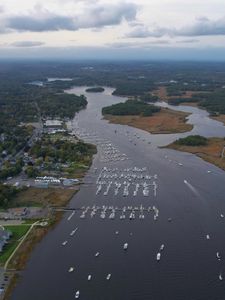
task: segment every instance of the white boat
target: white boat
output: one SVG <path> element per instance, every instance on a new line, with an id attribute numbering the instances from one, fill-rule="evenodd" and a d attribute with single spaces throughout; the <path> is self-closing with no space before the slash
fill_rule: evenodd
<path id="1" fill-rule="evenodd" d="M 188 183 L 187 180 L 184 180 L 184 183 L 187 184 Z"/>
<path id="2" fill-rule="evenodd" d="M 95 257 L 98 257 L 100 253 L 98 251 L 95 255 Z"/>
<path id="3" fill-rule="evenodd" d="M 70 234 L 70 236 L 73 236 L 77 230 L 78 228 L 74 229 Z"/>
<path id="4" fill-rule="evenodd" d="M 70 273 L 74 271 L 74 267 L 70 267 L 68 271 Z"/>
<path id="5" fill-rule="evenodd" d="M 123 249 L 126 250 L 127 250 L 128 246 L 128 243 L 124 243 Z"/>
<path id="6" fill-rule="evenodd" d="M 88 275 L 88 281 L 90 281 L 92 277 L 91 275 Z"/>
<path id="7" fill-rule="evenodd" d="M 210 237 L 207 233 L 206 238 L 207 239 L 208 239 L 209 241 Z"/>
<path id="8" fill-rule="evenodd" d="M 118 235 L 119 233 L 119 231 L 116 231 L 115 234 Z"/>
<path id="9" fill-rule="evenodd" d="M 163 243 L 160 247 L 160 251 L 162 251 L 164 248 L 165 247 Z"/>
<path id="10" fill-rule="evenodd" d="M 222 217 L 220 218 L 224 218 L 224 215 L 223 214 L 219 215 Z"/>
<path id="11" fill-rule="evenodd" d="M 159 261 L 161 257 L 161 253 L 157 253 L 156 259 L 158 260 L 156 261 Z"/>
<path id="12" fill-rule="evenodd" d="M 217 259 L 221 260 L 219 259 L 221 259 L 219 252 L 217 252 L 216 255 Z"/>
<path id="13" fill-rule="evenodd" d="M 102 212 L 100 216 L 102 219 L 105 219 L 106 215 L 105 216 L 105 212 Z"/>
<path id="14" fill-rule="evenodd" d="M 223 280 L 222 273 L 220 273 L 219 276 L 219 280 L 222 281 Z"/>
<path id="15" fill-rule="evenodd" d="M 106 277 L 107 280 L 110 280 L 111 276 L 110 272 Z"/>
<path id="16" fill-rule="evenodd" d="M 75 295 L 75 298 L 78 299 L 80 295 L 80 294 L 79 290 L 78 290 Z"/>
<path id="17" fill-rule="evenodd" d="M 67 241 L 65 241 L 61 244 L 64 246 L 69 242 Z"/>

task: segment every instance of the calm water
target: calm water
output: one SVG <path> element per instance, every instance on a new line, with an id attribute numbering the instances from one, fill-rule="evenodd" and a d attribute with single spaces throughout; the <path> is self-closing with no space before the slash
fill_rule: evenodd
<path id="1" fill-rule="evenodd" d="M 158 220 L 154 222 L 153 217 L 148 217 L 144 220 L 122 221 L 117 217 L 113 220 L 107 219 L 103 220 L 98 217 L 80 219 L 80 213 L 76 213 L 70 218 L 71 212 L 65 213 L 64 218 L 56 228 L 49 233 L 35 249 L 11 298 L 15 300 L 51 300 L 74 299 L 76 290 L 80 290 L 80 299 L 91 300 L 218 300 L 225 299 L 225 218 L 221 218 L 220 214 L 225 214 L 225 173 L 217 168 L 192 155 L 165 149 L 157 149 L 157 145 L 164 145 L 180 136 L 184 136 L 189 134 L 169 135 L 153 135 L 137 129 L 108 123 L 101 117 L 101 107 L 126 100 L 123 98 L 111 96 L 112 89 L 107 88 L 104 94 L 87 94 L 89 106 L 75 117 L 72 126 L 111 141 L 120 151 L 128 156 L 129 160 L 117 162 L 101 162 L 101 150 L 95 158 L 93 165 L 85 179 L 86 184 L 82 186 L 80 191 L 72 200 L 69 206 L 73 208 L 96 205 L 112 205 L 120 207 L 131 205 L 157 206 L 160 212 Z M 96 177 L 104 166 L 121 168 L 132 167 L 148 167 L 150 174 L 158 174 L 158 186 L 157 197 L 143 197 L 141 193 L 136 197 L 114 196 L 111 191 L 107 197 L 102 194 L 96 195 Z M 209 120 L 205 111 L 189 107 L 179 107 L 179 109 L 187 110 L 193 113 L 189 120 L 194 126 L 193 133 L 209 136 L 225 136 L 225 127 L 218 122 Z M 165 244 L 160 262 L 156 262 L 156 255 L 161 244 Z M 70 93 L 83 94 L 85 87 L 72 89 Z M 123 251 L 122 247 L 125 242 L 129 243 L 128 252 Z M 67 273 L 70 266 L 76 267 L 74 273 Z M 107 282 L 105 278 L 108 273 L 112 274 L 111 280 Z M 79 228 L 72 238 L 70 233 L 75 228 Z M 87 275 L 92 273 L 92 281 L 87 281 Z M 221 261 L 215 256 L 218 251 L 221 256 Z M 219 280 L 220 271 L 224 277 L 223 281 Z M 63 247 L 61 242 L 68 240 L 67 245 Z M 101 253 L 97 259 L 94 255 L 97 251 Z M 208 233 L 211 240 L 205 239 Z M 141 138 L 137 138 L 133 134 L 138 134 Z M 172 222 L 168 222 L 168 218 L 172 218 Z M 186 179 L 188 184 L 183 183 Z M 96 173 L 94 168 L 98 168 Z"/>

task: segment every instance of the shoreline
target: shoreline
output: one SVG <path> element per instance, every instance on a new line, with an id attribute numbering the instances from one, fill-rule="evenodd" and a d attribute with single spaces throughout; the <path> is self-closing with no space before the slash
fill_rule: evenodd
<path id="1" fill-rule="evenodd" d="M 208 139 L 208 144 L 204 146 L 193 146 L 179 145 L 174 142 L 166 146 L 160 148 L 163 148 L 170 149 L 183 152 L 190 153 L 197 156 L 205 161 L 214 165 L 225 171 L 225 156 L 223 159 L 222 157 L 222 153 L 223 149 L 225 146 L 225 140 L 222 138 L 218 138 L 214 137 Z"/>
<path id="2" fill-rule="evenodd" d="M 72 193 L 67 195 L 67 198 L 64 198 L 62 202 L 56 203 L 56 206 L 50 208 L 49 212 L 50 216 L 48 219 L 48 224 L 45 226 L 34 226 L 25 239 L 21 245 L 20 245 L 9 264 L 7 269 L 6 269 L 4 274 L 9 275 L 9 280 L 5 290 L 1 296 L 0 294 L 0 300 L 9 300 L 17 284 L 21 277 L 20 274 L 25 268 L 31 256 L 33 251 L 37 245 L 41 242 L 43 238 L 61 222 L 63 218 L 64 212 L 54 210 L 55 208 L 64 206 L 65 208 L 80 190 L 80 188 L 83 182 L 81 182 L 78 189 L 74 189 Z M 95 156 L 97 152 L 92 155 L 87 171 L 82 173 L 82 180 L 86 176 L 92 165 Z M 33 221 L 35 222 L 35 218 Z"/>
<path id="3" fill-rule="evenodd" d="M 193 129 L 193 125 L 187 123 L 187 117 L 191 114 L 172 110 L 164 108 L 161 108 L 161 111 L 156 113 L 153 115 L 148 117 L 138 116 L 125 116 L 103 115 L 103 118 L 110 123 L 115 124 L 126 125 L 140 129 L 144 130 L 152 134 L 169 134 L 189 132 Z"/>

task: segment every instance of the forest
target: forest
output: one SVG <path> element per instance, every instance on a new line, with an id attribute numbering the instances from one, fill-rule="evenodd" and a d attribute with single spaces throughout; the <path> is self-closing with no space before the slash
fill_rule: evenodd
<path id="1" fill-rule="evenodd" d="M 102 114 L 105 115 L 130 115 L 134 115 L 151 116 L 155 113 L 160 111 L 160 108 L 152 105 L 150 105 L 142 101 L 134 100 L 128 100 L 124 103 L 120 103 L 109 106 L 102 109 Z"/>
<path id="2" fill-rule="evenodd" d="M 178 140 L 174 143 L 178 145 L 193 146 L 203 146 L 207 145 L 207 138 L 204 137 L 199 135 L 190 135 L 190 136 L 183 138 L 178 139 Z"/>

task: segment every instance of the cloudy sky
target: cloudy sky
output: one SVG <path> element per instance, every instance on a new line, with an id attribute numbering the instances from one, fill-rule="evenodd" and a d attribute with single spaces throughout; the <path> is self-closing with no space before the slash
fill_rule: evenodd
<path id="1" fill-rule="evenodd" d="M 5 1 L 0 0 L 0 58 L 16 56 L 21 57 L 41 57 L 48 56 L 52 57 L 97 58 L 134 58 L 139 59 L 144 58 L 205 59 L 225 59 L 225 0 L 119 0 L 9 0 Z"/>

